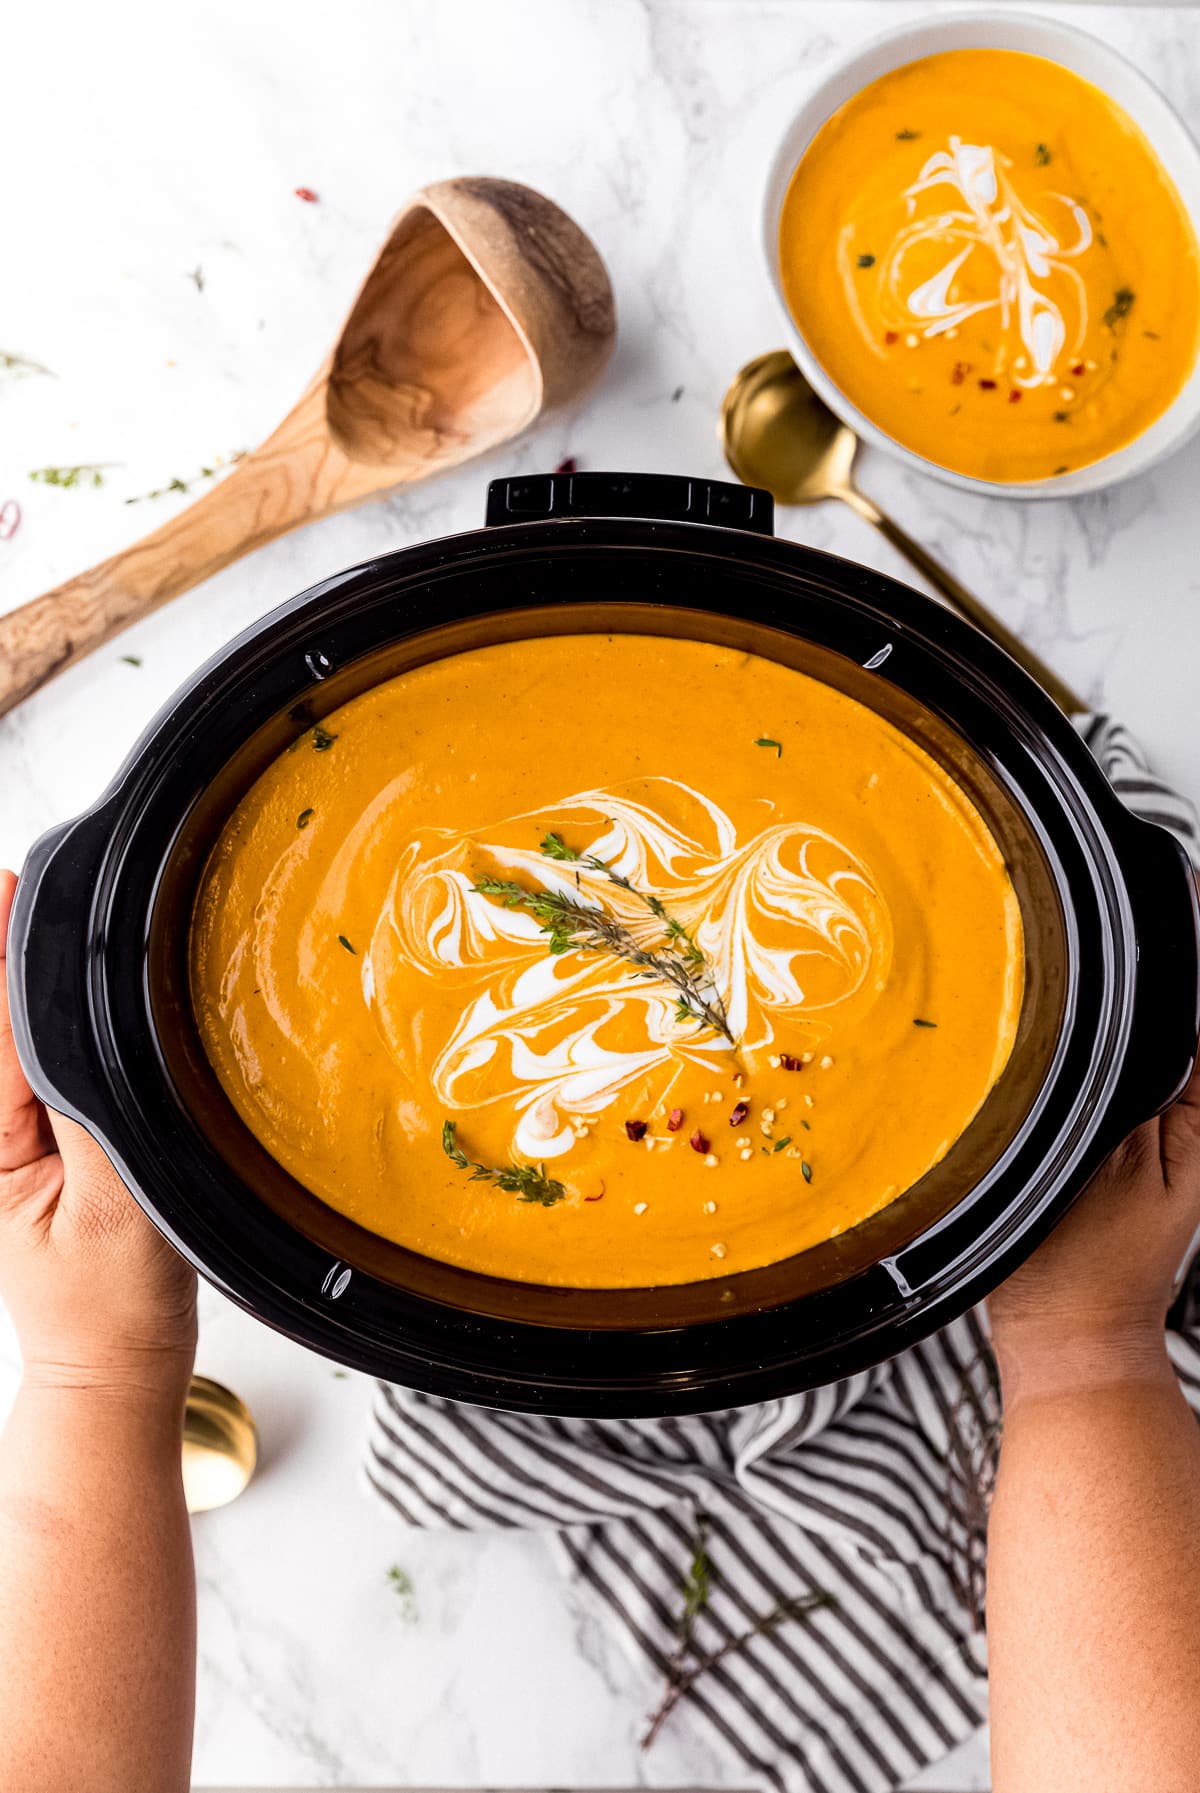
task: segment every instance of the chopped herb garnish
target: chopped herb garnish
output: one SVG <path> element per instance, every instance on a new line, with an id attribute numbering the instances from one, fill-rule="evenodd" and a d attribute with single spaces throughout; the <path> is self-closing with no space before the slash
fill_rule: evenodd
<path id="1" fill-rule="evenodd" d="M 801 1171 L 805 1181 L 810 1184 L 812 1180 L 812 1170 L 807 1160 L 801 1160 Z"/>
<path id="2" fill-rule="evenodd" d="M 89 484 L 96 489 L 104 485 L 103 473 L 116 464 L 102 463 L 98 464 L 78 464 L 71 466 L 47 467 L 31 471 L 28 476 L 32 481 L 64 488 L 70 488 Z"/>
<path id="3" fill-rule="evenodd" d="M 1046 144 L 1042 143 L 1038 143 L 1035 152 L 1035 161 L 1038 166 L 1048 166 L 1052 160 L 1052 154 Z"/>
<path id="4" fill-rule="evenodd" d="M 876 258 L 873 254 L 867 253 L 858 254 L 857 261 L 857 266 L 861 269 L 868 269 L 875 264 Z"/>
<path id="5" fill-rule="evenodd" d="M 762 748 L 775 749 L 777 757 L 781 758 L 782 754 L 782 746 L 780 742 L 774 739 L 766 737 L 756 738 L 755 745 Z"/>
<path id="6" fill-rule="evenodd" d="M 321 752 L 327 751 L 334 743 L 338 737 L 324 729 L 321 725 L 317 723 L 312 729 L 312 744 L 314 751 Z"/>
<path id="7" fill-rule="evenodd" d="M 895 133 L 896 140 L 901 141 L 912 141 L 916 140 L 920 137 L 921 133 L 909 128 L 905 128 Z"/>
<path id="8" fill-rule="evenodd" d="M 1110 330 L 1115 328 L 1116 324 L 1129 316 L 1135 301 L 1135 294 L 1131 289 L 1123 288 L 1116 291 L 1113 302 L 1104 314 L 1103 321 Z"/>
<path id="9" fill-rule="evenodd" d="M 347 1379 L 349 1373 L 344 1370 L 333 1370 L 332 1375 L 333 1379 Z"/>
<path id="10" fill-rule="evenodd" d="M 472 1181 L 481 1180 L 491 1183 L 504 1192 L 517 1194 L 519 1201 L 549 1207 L 564 1199 L 567 1192 L 562 1183 L 547 1176 L 545 1165 L 512 1165 L 501 1167 L 489 1167 L 470 1160 L 457 1142 L 457 1124 L 448 1119 L 443 1122 L 442 1135 L 443 1152 L 461 1169 L 470 1169 Z"/>
<path id="11" fill-rule="evenodd" d="M 1160 333 L 1149 329 L 1144 329 L 1142 332 L 1143 337 L 1149 339 L 1157 341 L 1161 340 Z"/>
<path id="12" fill-rule="evenodd" d="M 1068 466 L 1062 465 L 1053 470 L 1053 476 L 1057 477 L 1066 474 L 1069 470 Z"/>
<path id="13" fill-rule="evenodd" d="M 298 815 L 296 825 L 298 829 L 303 829 L 307 827 L 315 811 L 311 807 L 305 809 Z"/>
<path id="14" fill-rule="evenodd" d="M 342 947 L 350 953 L 356 956 L 356 950 L 345 935 L 339 934 L 337 938 Z"/>
<path id="15" fill-rule="evenodd" d="M 119 657 L 122 663 L 138 668 L 142 667 L 143 662 L 140 656 L 126 654 Z"/>
<path id="16" fill-rule="evenodd" d="M 1053 413 L 1053 420 L 1058 423 L 1065 423 L 1070 421 L 1070 414 L 1062 410 L 1058 410 Z"/>
<path id="17" fill-rule="evenodd" d="M 924 1018 L 916 1017 L 913 1021 L 913 1025 L 922 1028 L 936 1028 L 938 1024 Z"/>
<path id="18" fill-rule="evenodd" d="M 811 1131 L 810 1123 L 805 1119 L 801 1119 L 800 1123 L 802 1128 L 807 1131 Z"/>
<path id="19" fill-rule="evenodd" d="M 788 1135 L 774 1144 L 774 1152 L 777 1153 L 783 1150 L 791 1144 L 791 1139 Z"/>

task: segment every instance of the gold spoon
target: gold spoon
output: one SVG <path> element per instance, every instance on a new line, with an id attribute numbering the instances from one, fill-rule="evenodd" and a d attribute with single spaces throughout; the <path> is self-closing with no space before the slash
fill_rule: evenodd
<path id="1" fill-rule="evenodd" d="M 814 391 L 787 350 L 766 353 L 744 366 L 731 383 L 721 407 L 721 438 L 728 463 L 741 482 L 768 490 L 780 504 L 800 505 L 838 498 L 878 530 L 961 615 L 1009 653 L 1069 715 L 1086 713 L 1091 707 L 1057 676 L 1043 661 L 853 483 L 853 466 L 859 440 Z"/>
<path id="2" fill-rule="evenodd" d="M 193 1375 L 187 1396 L 182 1451 L 182 1467 L 187 1509 L 191 1513 L 209 1510 L 229 1503 L 243 1491 L 255 1471 L 258 1452 L 257 1430 L 248 1408 L 231 1390 L 214 1380 Z"/>
<path id="3" fill-rule="evenodd" d="M 520 433 L 548 407 L 572 401 L 609 359 L 615 333 L 613 298 L 605 266 L 590 239 L 557 205 L 527 186 L 475 176 L 421 188 L 399 214 L 332 350 L 295 406 L 266 441 L 242 460 L 219 486 L 138 543 L 0 619 L 0 716 L 120 630 L 253 549 L 306 522 L 454 467 Z"/>

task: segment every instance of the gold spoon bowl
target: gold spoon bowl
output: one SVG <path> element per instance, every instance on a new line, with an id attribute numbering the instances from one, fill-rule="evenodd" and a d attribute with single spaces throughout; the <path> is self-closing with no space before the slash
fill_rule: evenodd
<path id="1" fill-rule="evenodd" d="M 722 405 L 720 431 L 727 462 L 741 482 L 768 490 L 781 505 L 803 505 L 837 499 L 877 529 L 947 603 L 1000 646 L 1038 682 L 1067 714 L 1085 714 L 1090 707 L 956 578 L 861 491 L 854 482 L 854 464 L 860 441 L 853 430 L 833 413 L 813 389 L 788 351 L 777 349 L 746 364 L 732 381 Z"/>

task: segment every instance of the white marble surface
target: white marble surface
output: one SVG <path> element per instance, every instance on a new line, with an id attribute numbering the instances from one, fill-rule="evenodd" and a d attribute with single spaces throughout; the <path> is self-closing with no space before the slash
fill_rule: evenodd
<path id="1" fill-rule="evenodd" d="M 239 626 L 322 575 L 378 551 L 479 523 L 487 476 L 578 456 L 583 466 L 721 472 L 713 421 L 729 375 L 782 334 L 754 249 L 755 205 L 767 154 L 787 114 L 833 56 L 894 20 L 936 10 L 929 0 L 438 0 L 345 0 L 335 9 L 268 3 L 32 5 L 7 10 L 0 60 L 3 276 L 0 350 L 44 362 L 55 377 L 0 375 L 0 501 L 19 500 L 22 526 L 0 549 L 0 608 L 20 602 L 132 539 L 183 501 L 123 502 L 257 441 L 300 391 L 401 200 L 420 182 L 465 171 L 505 174 L 543 186 L 596 236 L 618 289 L 622 341 L 611 373 L 587 404 L 480 467 L 308 530 L 257 553 L 130 632 L 0 724 L 0 861 L 16 863 L 42 828 L 90 803 L 160 701 Z M 564 1592 L 539 1541 L 408 1536 L 356 1483 L 367 1390 L 205 1294 L 199 1367 L 237 1387 L 260 1419 L 265 1463 L 238 1505 L 196 1521 L 202 1650 L 195 1778 L 210 1786 L 713 1784 L 731 1777 L 677 1721 L 648 1758 L 635 1742 L 654 1690 Z M 868 455 L 862 482 L 1082 689 L 1136 726 L 1164 771 L 1200 797 L 1200 740 L 1195 729 L 1200 441 L 1154 475 L 1092 500 L 1028 505 L 969 499 Z M 1186 8 L 1045 5 L 1129 51 L 1193 120 L 1200 115 L 1200 15 Z M 903 573 L 902 565 L 847 512 L 784 513 L 782 532 Z M 61 491 L 30 483 L 30 468 L 80 461 L 109 463 L 102 488 Z M 987 1785 L 979 1744 L 924 1784 L 960 1788 Z M 392 1562 L 412 1574 L 416 1615 L 406 1616 L 385 1578 Z M 11 1389 L 16 1351 L 0 1344 L 0 1374 Z"/>

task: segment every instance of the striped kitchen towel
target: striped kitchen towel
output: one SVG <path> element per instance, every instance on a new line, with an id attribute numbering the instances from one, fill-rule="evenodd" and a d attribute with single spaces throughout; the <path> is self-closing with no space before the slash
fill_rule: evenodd
<path id="1" fill-rule="evenodd" d="M 365 1468 L 370 1484 L 410 1525 L 461 1529 L 536 1528 L 552 1531 L 565 1572 L 588 1592 L 646 1670 L 648 1724 L 662 1688 L 676 1689 L 657 1722 L 695 1725 L 726 1751 L 735 1775 L 789 1793 L 886 1793 L 950 1750 L 984 1718 L 986 1674 L 981 1625 L 986 1514 L 999 1431 L 996 1376 L 981 1315 L 976 1311 L 885 1366 L 816 1391 L 755 1406 L 686 1418 L 613 1422 L 515 1415 L 456 1404 L 378 1383 Z M 1127 731 L 1095 716 L 1079 723 L 1085 738 L 1131 809 L 1170 828 L 1195 855 L 1200 838 L 1193 807 L 1153 777 Z M 1169 1334 L 1170 1352 L 1190 1403 L 1200 1413 L 1200 1332 Z"/>

